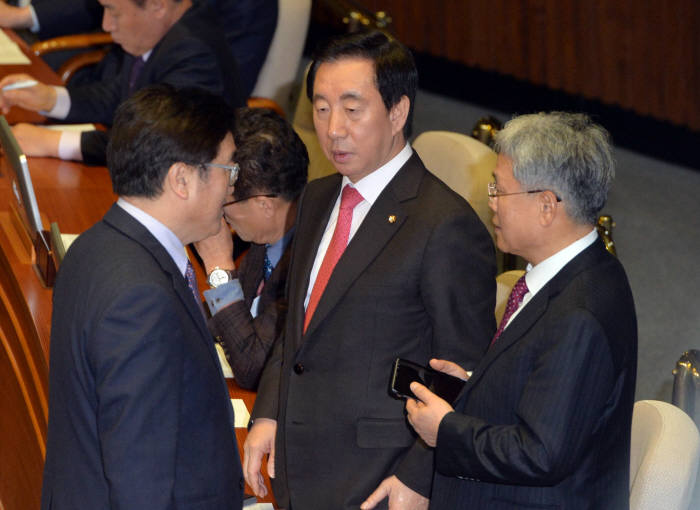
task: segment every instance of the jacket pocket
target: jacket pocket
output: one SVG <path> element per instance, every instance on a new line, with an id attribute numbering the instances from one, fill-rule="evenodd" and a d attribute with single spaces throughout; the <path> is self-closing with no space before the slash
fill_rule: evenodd
<path id="1" fill-rule="evenodd" d="M 398 420 L 394 419 L 360 418 L 357 423 L 357 445 L 361 448 L 401 448 L 410 446 L 416 441 L 416 436 L 411 432 L 405 419 Z"/>

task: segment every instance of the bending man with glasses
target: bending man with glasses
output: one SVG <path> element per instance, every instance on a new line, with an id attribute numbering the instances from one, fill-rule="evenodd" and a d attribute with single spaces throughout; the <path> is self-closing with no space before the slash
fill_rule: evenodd
<path id="1" fill-rule="evenodd" d="M 238 110 L 234 135 L 237 147 L 234 157 L 240 170 L 232 199 L 224 206 L 225 218 L 241 239 L 252 243 L 239 268 L 235 269 L 231 231 L 225 223 L 220 233 L 195 245 L 203 260 L 211 289 L 204 292 L 212 317 L 209 321 L 210 331 L 221 347 L 239 385 L 244 388 L 255 388 L 267 356 L 275 339 L 281 331 L 286 315 L 284 292 L 290 256 L 297 202 L 307 180 L 308 155 L 304 144 L 286 121 L 270 110 L 242 108 Z"/>
<path id="2" fill-rule="evenodd" d="M 627 509 L 629 501 L 630 428 L 634 398 L 637 357 L 637 325 L 632 295 L 622 264 L 607 252 L 595 229 L 596 218 L 605 203 L 615 170 L 607 132 L 582 114 L 542 113 L 514 118 L 496 136 L 498 159 L 494 173 L 495 181 L 488 188 L 498 248 L 522 256 L 529 262 L 527 273 L 513 288 L 503 319 L 485 355 L 452 406 L 416 382 L 411 388 L 419 400 L 407 400 L 408 420 L 427 444 L 435 448 L 435 471 L 430 508 L 504 508 Z M 466 372 L 456 364 L 442 360 L 431 360 L 432 367 L 467 380 Z"/>

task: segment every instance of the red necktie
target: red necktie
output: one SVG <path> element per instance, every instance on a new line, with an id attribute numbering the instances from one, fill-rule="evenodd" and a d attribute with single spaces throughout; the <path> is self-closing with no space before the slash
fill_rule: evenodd
<path id="1" fill-rule="evenodd" d="M 329 280 L 334 268 L 347 246 L 353 214 L 354 207 L 364 199 L 357 190 L 349 185 L 346 185 L 342 191 L 339 213 L 333 236 L 326 252 L 315 281 L 306 311 L 304 326 L 304 332 L 305 332 L 326 286 Z"/>
<path id="2" fill-rule="evenodd" d="M 497 331 L 494 336 L 490 346 L 492 346 L 505 328 L 511 316 L 518 308 L 522 302 L 525 294 L 529 291 L 525 279 L 525 275 L 522 275 L 514 286 L 509 297 L 505 310 Z"/>

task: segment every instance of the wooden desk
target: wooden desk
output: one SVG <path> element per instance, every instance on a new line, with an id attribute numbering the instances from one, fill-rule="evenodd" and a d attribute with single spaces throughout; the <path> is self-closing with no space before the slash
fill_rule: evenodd
<path id="1" fill-rule="evenodd" d="M 7 228 L 11 202 L 13 198 L 8 175 L 0 175 L 0 262 L 0 508 L 4 510 L 39 509 L 48 415 L 48 366 L 52 295 L 51 289 L 44 287 L 26 255 L 17 249 L 16 233 Z M 91 167 L 77 163 L 48 158 L 30 158 L 28 163 L 45 229 L 55 220 L 64 233 L 81 233 L 99 220 L 115 200 L 107 170 L 103 167 Z M 18 41 L 32 61 L 31 66 L 0 66 L 0 76 L 18 72 L 29 73 L 45 82 L 57 84 L 61 81 L 44 62 L 30 54 L 26 46 L 10 31 L 6 31 L 14 40 Z M 21 121 L 41 123 L 44 119 L 39 114 L 14 108 L 7 117 L 11 124 Z M 256 394 L 239 388 L 234 381 L 228 381 L 231 398 L 242 398 L 251 410 Z M 241 453 L 247 430 L 237 429 L 236 433 Z M 199 268 L 199 283 L 205 283 L 204 272 Z M 266 501 L 273 501 L 269 495 Z"/>

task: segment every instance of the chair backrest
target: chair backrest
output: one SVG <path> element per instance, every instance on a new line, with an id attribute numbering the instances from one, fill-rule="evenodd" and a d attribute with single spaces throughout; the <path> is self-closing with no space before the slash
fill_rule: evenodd
<path id="1" fill-rule="evenodd" d="M 309 24 L 311 8 L 311 0 L 279 0 L 279 8 L 277 24 L 273 38 L 264 63 L 260 71 L 252 96 L 265 97 L 274 100 L 288 111 L 290 104 L 290 96 L 295 84 Z"/>
<path id="2" fill-rule="evenodd" d="M 489 231 L 493 239 L 494 232 L 491 220 L 492 214 L 488 205 L 487 185 L 492 179 L 492 174 L 496 164 L 497 154 L 486 145 L 473 138 L 459 133 L 444 131 L 429 131 L 421 134 L 415 139 L 413 146 L 429 170 L 469 202 Z"/>
<path id="3" fill-rule="evenodd" d="M 700 435 L 693 421 L 680 409 L 665 402 L 649 400 L 635 402 L 631 430 L 630 485 L 630 510 L 688 510 L 696 479 L 700 449 Z"/>
<path id="4" fill-rule="evenodd" d="M 521 276 L 526 272 L 522 270 L 511 270 L 497 275 L 496 280 L 497 287 L 496 298 L 496 304 L 495 311 L 496 323 L 500 325 L 501 318 L 503 317 L 509 296 L 513 287 Z"/>
<path id="5" fill-rule="evenodd" d="M 308 179 L 309 181 L 337 172 L 333 165 L 326 157 L 321 147 L 316 134 L 313 122 L 313 117 L 312 104 L 306 94 L 306 79 L 309 70 L 310 64 L 306 68 L 301 86 L 301 91 L 298 97 L 292 123 L 295 130 L 306 146 L 309 156 Z"/>

